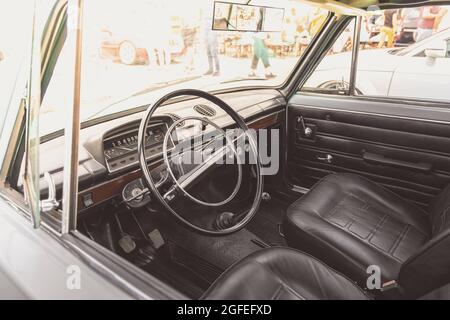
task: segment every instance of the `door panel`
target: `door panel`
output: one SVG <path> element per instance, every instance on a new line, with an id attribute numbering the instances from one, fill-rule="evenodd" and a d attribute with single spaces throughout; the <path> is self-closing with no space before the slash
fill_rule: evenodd
<path id="1" fill-rule="evenodd" d="M 382 184 L 399 195 L 422 206 L 426 206 L 432 198 L 450 182 L 450 124 L 444 122 L 449 117 L 448 110 L 443 108 L 430 108 L 419 111 L 427 113 L 427 120 L 414 118 L 413 115 L 417 115 L 419 107 L 388 102 L 376 102 L 365 100 L 365 106 L 360 98 L 335 98 L 306 95 L 299 94 L 291 100 L 288 110 L 288 126 L 289 130 L 288 151 L 288 167 L 293 184 L 309 188 L 325 175 L 335 172 L 347 172 L 359 174 Z M 312 128 L 313 134 L 309 137 L 304 136 L 301 116 L 306 126 Z M 381 114 L 375 111 L 389 110 L 389 114 Z M 331 164 L 327 162 L 328 154 L 332 156 Z"/>

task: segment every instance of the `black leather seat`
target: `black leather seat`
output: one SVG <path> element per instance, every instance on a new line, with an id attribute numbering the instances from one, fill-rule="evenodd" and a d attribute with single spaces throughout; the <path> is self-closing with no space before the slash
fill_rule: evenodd
<path id="1" fill-rule="evenodd" d="M 203 295 L 201 299 L 224 300 L 335 300 L 371 300 L 375 295 L 369 295 L 358 286 L 345 276 L 332 269 L 313 257 L 291 248 L 275 247 L 258 251 L 241 260 L 225 271 Z M 420 299 L 443 300 L 450 300 L 450 283 L 430 290 L 426 294 L 421 296 Z M 413 289 L 416 293 L 423 289 L 420 279 L 415 279 Z M 411 281 L 410 271 L 405 271 L 405 280 Z M 394 294 L 394 298 L 407 298 L 411 296 Z M 423 270 L 417 275 L 424 275 Z M 385 295 L 380 298 L 390 298 Z"/>
<path id="2" fill-rule="evenodd" d="M 202 297 L 203 299 L 246 300 L 294 300 L 327 299 L 340 300 L 344 299 L 365 300 L 370 299 L 365 292 L 344 276 L 333 270 L 311 256 L 290 248 L 270 248 L 255 252 L 234 265 L 218 278 Z"/>
<path id="3" fill-rule="evenodd" d="M 312 255 L 344 274 L 364 287 L 368 278 L 367 267 L 371 265 L 379 265 L 383 281 L 395 280 L 402 286 L 409 297 L 417 297 L 450 281 L 450 186 L 430 204 L 429 213 L 406 201 L 379 185 L 359 176 L 351 174 L 333 174 L 324 178 L 305 195 L 290 206 L 284 225 L 284 230 L 288 244 Z"/>

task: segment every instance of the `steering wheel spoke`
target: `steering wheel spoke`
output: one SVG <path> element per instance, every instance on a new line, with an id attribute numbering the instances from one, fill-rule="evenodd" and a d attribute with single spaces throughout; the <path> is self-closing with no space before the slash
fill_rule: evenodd
<path id="1" fill-rule="evenodd" d="M 184 89 L 167 94 L 147 109 L 139 127 L 138 144 L 139 159 L 144 178 L 149 190 L 162 205 L 181 222 L 194 230 L 204 234 L 215 235 L 225 235 L 240 230 L 250 221 L 258 209 L 261 198 L 263 183 L 263 178 L 261 174 L 261 165 L 257 149 L 255 138 L 250 134 L 247 126 L 241 117 L 227 104 L 215 96 L 199 90 Z M 145 153 L 145 137 L 146 127 L 155 112 L 165 101 L 180 96 L 193 96 L 205 99 L 221 108 L 234 120 L 242 132 L 236 138 L 234 133 L 226 132 L 220 127 L 209 119 L 191 116 L 182 118 L 172 123 L 165 135 L 163 145 L 163 156 L 167 175 L 162 183 L 155 182 L 146 164 Z M 209 207 L 221 207 L 232 201 L 240 190 L 242 179 L 242 160 L 239 153 L 243 150 L 239 144 L 242 137 L 248 139 L 251 150 L 255 156 L 256 186 L 255 196 L 250 209 L 247 213 L 239 215 L 238 219 L 233 219 L 233 225 L 213 230 L 193 224 L 176 211 L 170 205 L 180 194 L 198 204 Z M 229 196 L 224 200 L 216 202 L 210 202 L 197 198 L 188 191 L 218 164 L 230 164 L 237 165 L 237 178 L 235 187 Z M 189 121 L 201 121 L 203 130 L 202 135 L 206 132 L 211 133 L 211 129 L 219 135 L 210 138 L 205 144 L 203 140 L 198 144 L 194 144 L 190 152 L 200 152 L 202 162 L 193 167 L 175 162 L 183 160 L 183 153 L 174 155 L 177 145 L 173 148 L 168 149 L 168 143 L 173 131 L 177 129 L 178 123 Z M 234 157 L 236 162 L 225 161 L 228 157 Z M 179 170 L 175 173 L 171 167 L 175 164 Z M 225 145 L 218 146 L 214 144 L 225 141 Z M 170 179 L 173 185 L 167 188 L 167 183 Z M 185 172 L 186 168 L 191 170 Z"/>
<path id="2" fill-rule="evenodd" d="M 176 185 L 172 185 L 164 194 L 163 197 L 165 201 L 170 202 L 174 200 L 177 196 L 178 194 L 177 190 L 177 186 Z"/>

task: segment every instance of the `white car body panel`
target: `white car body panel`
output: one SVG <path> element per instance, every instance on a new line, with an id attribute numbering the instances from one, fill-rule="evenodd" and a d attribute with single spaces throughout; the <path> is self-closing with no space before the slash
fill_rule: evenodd
<path id="1" fill-rule="evenodd" d="M 0 198 L 0 279 L 9 280 L 0 284 L 0 289 L 13 289 L 6 291 L 0 290 L 2 299 L 26 298 L 31 299 L 131 299 L 131 296 L 113 284 L 86 264 L 43 229 L 33 229 L 31 222 L 27 221 L 17 210 L 8 204 L 4 199 Z M 72 274 L 68 273 L 68 267 L 73 265 L 78 266 L 80 271 L 80 289 L 69 289 L 67 285 L 68 277 Z"/>
<path id="2" fill-rule="evenodd" d="M 436 58 L 436 59 L 425 57 L 407 57 L 398 66 L 394 74 L 389 92 L 389 96 L 395 96 L 400 97 L 404 96 L 425 99 L 436 99 L 437 96 L 441 100 L 450 100 L 450 58 Z"/>
<path id="3" fill-rule="evenodd" d="M 356 88 L 365 95 L 400 97 L 428 99 L 450 100 L 450 57 L 442 58 L 431 58 L 423 56 L 416 56 L 432 45 L 433 43 L 450 39 L 450 28 L 433 37 L 418 43 L 414 49 L 402 56 L 389 52 L 394 49 L 361 49 L 358 56 L 358 68 L 356 80 Z M 352 52 L 345 52 L 325 57 L 307 82 L 305 87 L 319 88 L 329 81 L 344 81 L 349 83 Z"/>

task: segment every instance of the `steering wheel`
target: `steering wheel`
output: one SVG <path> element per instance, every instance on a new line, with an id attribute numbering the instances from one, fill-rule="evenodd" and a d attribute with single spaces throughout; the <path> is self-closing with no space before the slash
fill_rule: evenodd
<path id="1" fill-rule="evenodd" d="M 146 185 L 155 198 L 181 223 L 195 231 L 209 235 L 224 235 L 239 231 L 247 225 L 257 212 L 261 199 L 263 188 L 263 179 L 260 158 L 257 149 L 257 143 L 243 119 L 224 101 L 209 93 L 194 89 L 184 89 L 174 91 L 164 96 L 147 109 L 141 121 L 138 134 L 138 152 L 140 165 Z M 234 140 L 219 126 L 209 119 L 192 116 L 181 118 L 173 122 L 165 133 L 163 145 L 163 157 L 168 174 L 173 182 L 172 186 L 164 193 L 160 192 L 161 183 L 154 181 L 146 159 L 145 152 L 146 146 L 145 142 L 147 125 L 158 108 L 168 100 L 182 96 L 192 96 L 205 99 L 219 107 L 231 117 L 242 132 L 239 137 L 247 139 L 249 150 L 253 155 L 256 179 L 256 192 L 250 209 L 244 213 L 230 217 L 231 222 L 224 227 L 214 229 L 210 229 L 196 225 L 177 212 L 169 203 L 181 194 L 196 203 L 204 206 L 213 207 L 223 206 L 233 200 L 240 189 L 242 178 L 242 163 L 239 156 L 240 149 L 235 147 Z M 225 138 L 226 145 L 190 172 L 178 178 L 176 176 L 171 168 L 168 144 L 172 133 L 176 127 L 187 120 L 201 121 L 202 125 L 211 126 Z M 215 164 L 218 159 L 222 159 L 231 150 L 233 157 L 237 160 L 238 174 L 237 182 L 232 192 L 225 200 L 217 202 L 208 202 L 197 198 L 188 192 L 187 188 L 206 173 Z"/>

